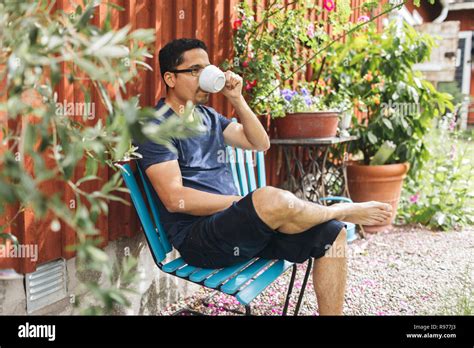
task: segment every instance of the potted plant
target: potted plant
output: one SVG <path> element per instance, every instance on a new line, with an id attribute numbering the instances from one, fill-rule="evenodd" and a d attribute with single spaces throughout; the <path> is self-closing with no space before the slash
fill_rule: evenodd
<path id="1" fill-rule="evenodd" d="M 304 87 L 299 90 L 294 90 L 287 88 L 280 91 L 283 98 L 284 104 L 285 117 L 275 118 L 275 124 L 278 138 L 308 138 L 315 137 L 319 138 L 332 137 L 336 135 L 341 112 L 347 109 L 351 102 L 347 99 L 338 103 L 328 104 L 324 96 L 313 96 L 310 92 L 308 88 Z"/>
<path id="2" fill-rule="evenodd" d="M 293 86 L 294 92 L 307 99 L 310 95 L 303 95 L 302 88 L 312 82 L 311 95 L 318 96 L 319 77 L 312 73 L 310 61 L 324 52 L 325 47 L 340 39 L 341 35 L 356 28 L 361 23 L 351 23 L 350 18 L 352 12 L 350 0 L 339 0 L 336 7 L 333 0 L 324 0 L 322 6 L 309 1 L 297 0 L 287 4 L 282 0 L 273 0 L 271 4 L 263 9 L 259 16 L 260 20 L 256 21 L 254 12 L 246 2 L 241 2 L 237 8 L 238 18 L 233 22 L 234 34 L 234 58 L 221 64 L 224 69 L 231 68 L 244 78 L 244 96 L 255 113 L 265 118 L 268 125 L 270 117 L 275 119 L 280 137 L 283 133 L 289 137 L 287 124 L 304 122 L 304 125 L 295 125 L 291 130 L 300 130 L 305 133 L 290 133 L 292 138 L 305 137 L 330 136 L 335 134 L 338 118 L 331 106 L 326 104 L 323 94 L 319 94 L 318 108 L 313 105 L 308 111 L 301 102 L 297 111 L 289 112 L 287 86 Z M 327 32 L 327 22 L 314 22 L 309 19 L 308 12 L 312 12 L 317 16 L 327 13 L 328 21 L 331 25 L 331 31 Z M 369 11 L 378 6 L 378 1 L 366 0 L 361 3 L 361 11 Z M 318 130 L 318 124 L 327 121 L 331 124 L 331 132 Z M 312 111 L 310 118 L 296 113 Z M 283 121 L 289 115 L 291 120 Z M 311 128 L 317 132 L 308 132 Z"/>
<path id="3" fill-rule="evenodd" d="M 429 59 L 434 40 L 428 35 L 419 33 L 408 24 L 392 22 L 379 34 L 373 27 L 355 36 L 350 36 L 344 44 L 337 45 L 329 58 L 332 69 L 330 76 L 332 89 L 343 90 L 350 95 L 357 108 L 363 115 L 362 119 L 353 118 L 354 124 L 352 132 L 358 139 L 350 144 L 349 151 L 355 159 L 347 168 L 349 192 L 352 199 L 357 202 L 375 200 L 390 203 L 396 212 L 404 179 L 410 168 L 413 173 L 420 168 L 429 155 L 424 143 L 424 136 L 429 131 L 433 118 L 444 114 L 446 109 L 452 109 L 451 95 L 437 91 L 431 83 L 423 79 L 422 73 L 414 70 L 414 65 Z M 390 228 L 395 218 L 395 213 L 390 221 L 386 221 L 378 226 L 365 227 L 365 231 L 372 232 Z"/>

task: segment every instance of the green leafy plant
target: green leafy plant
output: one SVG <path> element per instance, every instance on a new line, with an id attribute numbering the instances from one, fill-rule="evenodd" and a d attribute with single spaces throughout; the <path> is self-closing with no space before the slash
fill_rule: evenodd
<path id="1" fill-rule="evenodd" d="M 336 37 L 355 28 L 357 24 L 349 21 L 352 11 L 349 0 L 338 1 L 337 6 L 330 6 L 334 3 L 330 1 L 322 7 L 312 1 L 298 0 L 285 5 L 283 0 L 273 0 L 261 13 L 261 20 L 255 21 L 255 14 L 246 2 L 240 2 L 238 9 L 239 18 L 234 22 L 234 60 L 225 61 L 223 68 L 233 67 L 234 71 L 243 76 L 245 81 L 244 94 L 253 110 L 258 114 L 270 114 L 274 117 L 281 117 L 285 115 L 285 103 L 279 90 L 284 88 L 285 82 L 290 80 L 298 72 L 305 73 L 308 63 L 320 49 L 334 41 Z M 331 25 L 332 33 L 327 33 L 326 28 L 326 23 L 314 23 L 307 18 L 308 11 L 314 11 L 318 16 L 324 12 L 328 12 L 328 21 Z M 369 0 L 360 5 L 363 10 L 368 11 L 378 5 L 377 1 Z M 299 80 L 302 88 L 307 81 L 301 76 Z"/>
<path id="2" fill-rule="evenodd" d="M 387 141 L 392 141 L 396 147 L 392 154 L 385 163 L 394 163 L 409 162 L 414 173 L 429 157 L 424 136 L 429 131 L 432 119 L 444 114 L 449 109 L 453 109 L 450 94 L 438 92 L 431 83 L 425 80 L 420 72 L 414 70 L 414 65 L 428 59 L 435 40 L 428 35 L 419 33 L 405 22 L 399 26 L 394 20 L 380 33 L 370 26 L 364 31 L 348 37 L 346 42 L 335 45 L 334 50 L 328 58 L 332 70 L 325 77 L 330 79 L 330 85 L 337 92 L 342 90 L 350 96 L 356 106 L 365 115 L 360 123 L 357 118 L 353 118 L 354 126 L 352 133 L 360 138 L 351 144 L 349 151 L 356 155 L 361 151 L 363 163 L 368 165 L 374 156 Z"/>
<path id="3" fill-rule="evenodd" d="M 237 6 L 238 18 L 233 22 L 234 34 L 234 59 L 225 61 L 221 66 L 225 69 L 231 68 L 245 78 L 244 94 L 251 108 L 259 115 L 270 115 L 274 117 L 285 117 L 285 103 L 280 93 L 280 89 L 296 87 L 296 89 L 306 87 L 308 83 L 313 82 L 312 94 L 318 96 L 322 101 L 322 105 L 328 108 L 345 103 L 346 95 L 339 90 L 329 91 L 320 78 L 322 71 L 332 68 L 326 64 L 326 55 L 332 45 L 341 40 L 344 36 L 370 25 L 376 19 L 402 6 L 406 1 L 384 2 L 380 13 L 373 15 L 374 9 L 379 6 L 379 1 L 371 0 L 362 1 L 358 7 L 351 8 L 351 0 L 339 0 L 336 7 L 333 0 L 324 0 L 322 7 L 313 1 L 303 0 L 292 1 L 286 4 L 283 0 L 274 0 L 260 11 L 260 20 L 255 20 L 255 13 L 244 0 Z M 327 23 L 311 21 L 306 14 L 311 10 L 319 17 L 323 12 L 327 13 Z M 305 80 L 306 69 L 316 62 L 317 67 L 310 81 Z M 350 21 L 351 14 L 356 10 L 366 14 L 359 17 L 355 23 Z M 331 29 L 329 33 L 325 28 L 329 22 Z M 419 1 L 414 1 L 416 6 L 420 5 Z M 435 0 L 428 0 L 433 4 Z M 296 86 L 292 83 L 296 79 Z"/>
<path id="4" fill-rule="evenodd" d="M 130 26 L 111 31 L 110 13 L 100 28 L 90 22 L 100 2 L 87 0 L 76 6 L 73 12 L 53 11 L 53 2 L 41 1 L 9 1 L 0 3 L 0 118 L 9 126 L 2 129 L 0 159 L 0 214 L 4 214 L 6 205 L 18 205 L 18 212 L 0 228 L 1 233 L 10 234 L 19 214 L 27 208 L 33 211 L 37 219 L 51 219 L 51 230 L 58 231 L 67 225 L 77 233 L 77 244 L 73 249 L 77 251 L 78 263 L 83 269 L 102 272 L 109 280 L 114 271 L 107 254 L 97 247 L 100 241 L 97 223 L 100 214 L 108 214 L 108 201 L 118 201 L 129 204 L 116 194 L 127 191 L 123 186 L 116 162 L 132 154 L 131 138 L 141 140 L 147 138 L 166 143 L 173 137 L 185 137 L 198 132 L 199 118 L 190 118 L 190 107 L 183 117 L 173 116 L 160 127 L 147 122 L 163 114 L 149 107 L 139 108 L 137 98 L 125 99 L 126 83 L 132 83 L 140 68 L 149 69 L 145 59 L 151 56 L 147 47 L 155 40 L 153 30 L 143 29 L 130 31 Z M 105 115 L 69 115 L 59 108 L 55 91 L 62 80 L 81 88 L 85 102 L 91 102 L 91 95 L 97 92 L 105 108 Z M 116 305 L 126 305 L 127 301 L 116 284 L 110 280 L 109 285 L 100 286 L 96 283 L 85 284 L 102 304 L 85 309 L 86 313 L 107 313 Z M 74 209 L 65 198 L 65 192 L 45 192 L 44 187 L 53 183 L 68 189 L 74 198 Z M 128 277 L 133 274 L 134 260 L 129 258 L 118 273 L 127 279 L 127 283 L 134 283 Z M 108 181 L 98 176 L 99 169 L 109 167 L 116 171 Z M 94 188 L 85 189 L 85 183 L 95 183 Z M 109 7 L 109 12 L 117 9 Z"/>
<path id="5" fill-rule="evenodd" d="M 433 129 L 426 137 L 427 150 L 433 155 L 428 163 L 412 178 L 408 178 L 403 191 L 400 203 L 398 217 L 401 223 L 419 223 L 438 230 L 450 230 L 470 226 L 474 223 L 474 162 L 472 138 L 462 139 L 459 132 L 450 127 L 452 116 L 447 118 L 438 129 Z"/>

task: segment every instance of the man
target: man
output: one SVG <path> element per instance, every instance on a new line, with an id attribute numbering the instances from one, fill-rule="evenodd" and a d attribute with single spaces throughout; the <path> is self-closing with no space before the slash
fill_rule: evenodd
<path id="1" fill-rule="evenodd" d="M 226 144 L 244 149 L 263 151 L 270 147 L 269 139 L 263 127 L 242 96 L 242 78 L 230 71 L 225 72 L 226 84 L 222 92 L 237 112 L 241 123 L 233 123 L 210 107 L 204 106 L 208 101 L 210 95 L 199 88 L 199 75 L 203 68 L 210 64 L 206 46 L 202 41 L 194 39 L 179 39 L 171 42 L 161 49 L 159 56 L 161 75 L 167 87 L 167 97 L 161 99 L 156 107 L 170 107 L 164 117 L 174 114 L 181 115 L 187 101 L 191 100 L 208 131 L 202 136 L 172 141 L 178 151 L 177 155 L 164 146 L 149 142 L 139 145 L 139 151 L 143 157 L 139 163 L 157 194 L 156 198 L 164 228 L 172 243 L 187 263 L 204 268 L 216 268 L 225 267 L 258 256 L 270 259 L 284 259 L 294 262 L 302 262 L 311 257 L 315 258 L 313 278 L 320 314 L 342 314 L 346 279 L 346 258 L 324 256 L 328 248 L 345 248 L 346 231 L 341 220 L 369 225 L 384 221 L 391 216 L 391 205 L 375 202 L 348 204 L 336 204 L 328 207 L 301 200 L 288 191 L 269 186 L 257 189 L 244 197 L 238 196 L 228 162 L 222 160 Z"/>

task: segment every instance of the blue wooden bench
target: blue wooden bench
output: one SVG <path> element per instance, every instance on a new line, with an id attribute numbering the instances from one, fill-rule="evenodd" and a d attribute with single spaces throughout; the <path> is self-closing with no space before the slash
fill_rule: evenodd
<path id="1" fill-rule="evenodd" d="M 206 287 L 234 296 L 245 308 L 245 315 L 251 315 L 251 309 L 250 304 L 259 294 L 288 269 L 292 267 L 292 273 L 282 314 L 287 315 L 290 296 L 292 292 L 297 270 L 296 264 L 283 260 L 271 260 L 256 258 L 223 269 L 204 269 L 189 265 L 180 257 L 166 263 L 162 263 L 173 249 L 161 224 L 157 206 L 152 197 L 152 189 L 144 179 L 144 174 L 137 165 L 140 179 L 148 202 L 148 207 L 129 163 L 122 166 L 122 175 L 126 185 L 130 191 L 132 201 L 140 220 L 151 252 L 157 266 L 164 272 Z M 257 178 L 255 174 L 252 155 L 252 151 L 248 150 L 237 149 L 227 146 L 227 152 L 230 163 L 234 181 L 240 195 L 245 195 L 257 188 L 266 186 L 264 156 L 263 152 L 256 152 L 256 160 Z M 298 314 L 312 266 L 312 258 L 309 257 L 302 286 L 295 309 L 294 315 Z M 338 200 L 351 201 L 344 197 L 328 197 L 324 200 Z M 353 233 L 355 225 L 346 222 L 349 232 Z M 187 312 L 196 313 L 188 309 Z"/>

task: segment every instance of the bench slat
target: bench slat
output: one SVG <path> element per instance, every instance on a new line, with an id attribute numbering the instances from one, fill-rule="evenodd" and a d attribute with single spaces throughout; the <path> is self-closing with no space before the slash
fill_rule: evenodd
<path id="1" fill-rule="evenodd" d="M 231 294 L 231 295 L 238 291 L 240 287 L 248 281 L 263 268 L 275 261 L 274 260 L 258 259 L 258 260 L 231 279 L 222 286 L 221 289 L 224 293 Z"/>
<path id="2" fill-rule="evenodd" d="M 237 170 L 236 165 L 236 161 L 235 157 L 234 150 L 233 148 L 227 145 L 226 147 L 230 165 L 233 178 L 234 184 L 238 192 L 238 195 L 242 195 L 242 193 L 239 182 Z"/>
<path id="3" fill-rule="evenodd" d="M 256 259 L 252 259 L 248 261 L 247 261 L 222 269 L 216 273 L 214 274 L 205 281 L 204 285 L 211 288 L 216 288 L 226 280 L 230 278 L 239 272 L 245 267 L 250 264 L 254 262 Z"/>
<path id="4" fill-rule="evenodd" d="M 173 272 L 182 266 L 186 264 L 186 262 L 180 257 L 162 266 L 162 269 L 164 272 L 171 273 Z"/>
<path id="5" fill-rule="evenodd" d="M 241 189 L 242 195 L 245 196 L 249 193 L 249 190 L 247 176 L 246 174 L 244 154 L 243 150 L 237 147 L 236 151 L 237 161 L 237 166 L 236 164 L 237 169 L 238 177 Z"/>
<path id="6" fill-rule="evenodd" d="M 215 269 L 200 269 L 200 270 L 193 273 L 189 278 L 191 281 L 199 283 L 200 282 L 209 277 L 209 276 L 217 271 L 219 271 Z"/>
<path id="7" fill-rule="evenodd" d="M 195 271 L 199 270 L 201 269 L 194 266 L 188 265 L 187 265 L 181 268 L 176 271 L 176 275 L 179 277 L 186 278 Z"/>
<path id="8" fill-rule="evenodd" d="M 266 185 L 265 167 L 264 156 L 263 152 L 259 151 L 258 153 L 257 151 L 257 160 L 256 158 L 257 163 L 258 183 L 258 187 L 265 187 Z"/>
<path id="9" fill-rule="evenodd" d="M 251 192 L 255 190 L 256 190 L 257 186 L 256 185 L 256 181 L 254 169 L 254 163 L 251 150 L 245 150 L 245 167 L 247 172 L 249 191 Z"/>
<path id="10" fill-rule="evenodd" d="M 246 305 L 249 303 L 257 296 L 269 285 L 291 266 L 294 264 L 283 260 L 279 260 L 271 266 L 260 275 L 246 287 L 242 290 L 238 292 L 236 296 L 237 300 L 244 305 Z"/>
<path id="11" fill-rule="evenodd" d="M 127 187 L 130 191 L 130 196 L 136 211 L 140 219 L 149 246 L 154 259 L 157 264 L 166 258 L 166 253 L 163 247 L 162 243 L 156 230 L 149 212 L 131 168 L 127 162 L 122 168 L 121 173 Z"/>
<path id="12" fill-rule="evenodd" d="M 145 175 L 140 168 L 139 164 L 137 167 L 141 180 L 147 199 L 149 205 L 151 209 L 152 214 L 159 237 L 159 239 L 166 253 L 169 253 L 172 249 L 171 245 L 169 242 L 163 227 L 160 221 L 160 216 L 158 210 L 157 204 L 154 200 L 151 192 L 152 192 L 145 178 Z"/>

